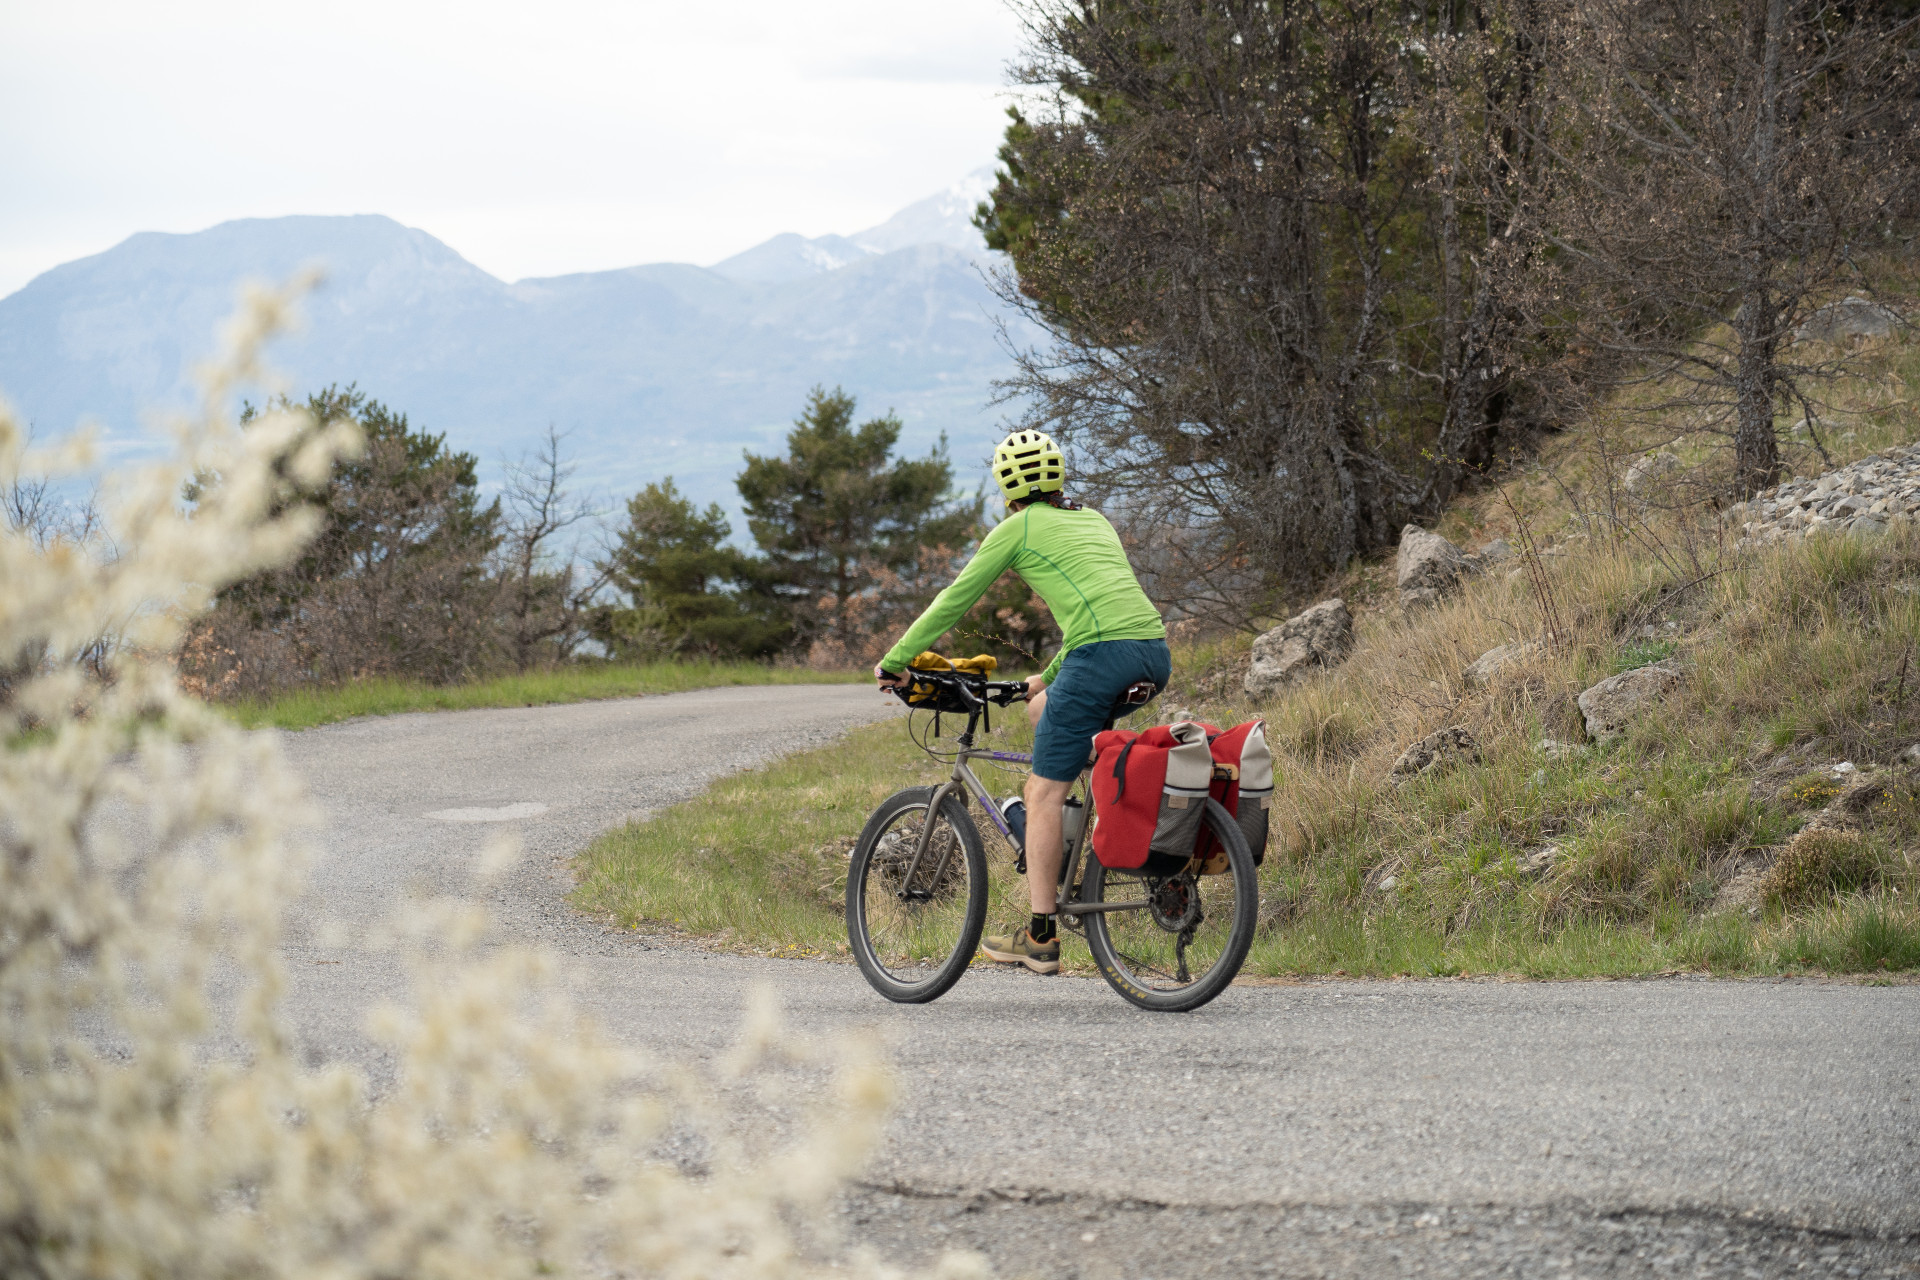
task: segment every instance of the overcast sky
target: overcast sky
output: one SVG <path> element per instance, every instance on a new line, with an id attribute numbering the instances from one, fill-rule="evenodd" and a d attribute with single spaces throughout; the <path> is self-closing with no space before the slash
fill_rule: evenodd
<path id="1" fill-rule="evenodd" d="M 329 0 L 325 4 L 211 0 L 0 0 L 0 297 L 55 264 L 103 250 L 138 230 L 193 231 L 237 216 L 377 212 L 429 231 L 493 274 L 512 279 L 665 260 L 712 262 L 780 232 L 853 232 L 991 162 L 1004 120 L 1003 68 L 1018 53 L 1018 25 L 998 0 L 737 0 L 727 4 L 618 0 L 548 0 L 544 3 Z"/>

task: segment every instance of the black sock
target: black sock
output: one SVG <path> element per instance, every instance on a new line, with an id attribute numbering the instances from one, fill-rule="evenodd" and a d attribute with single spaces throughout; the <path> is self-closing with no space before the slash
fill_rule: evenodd
<path id="1" fill-rule="evenodd" d="M 1043 944 L 1053 941 L 1056 935 L 1056 914 L 1032 913 L 1029 934 L 1032 941 L 1037 944 Z"/>

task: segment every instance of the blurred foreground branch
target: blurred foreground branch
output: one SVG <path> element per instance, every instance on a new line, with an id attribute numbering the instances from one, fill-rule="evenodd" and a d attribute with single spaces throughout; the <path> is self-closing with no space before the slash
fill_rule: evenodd
<path id="1" fill-rule="evenodd" d="M 263 383 L 257 351 L 287 318 L 287 295 L 251 297 L 224 362 L 207 375 L 206 411 L 178 425 L 173 456 L 114 476 L 103 492 L 102 527 L 118 554 L 11 523 L 0 533 L 0 666 L 21 671 L 0 709 L 0 1274 L 30 1277 L 479 1277 L 590 1273 L 682 1277 L 814 1275 L 793 1226 L 818 1211 L 877 1138 L 891 1091 L 878 1061 L 854 1039 L 829 1054 L 796 1049 L 758 1014 L 741 1049 L 702 1082 L 611 1043 L 554 990 L 550 963 L 531 951 L 482 943 L 486 921 L 465 903 L 410 904 L 394 936 L 419 971 L 414 1006 L 380 1013 L 369 1030 L 399 1064 L 398 1083 L 381 1099 L 350 1065 L 303 1066 L 285 1009 L 279 930 L 306 861 L 300 831 L 314 815 L 271 735 L 245 733 L 179 690 L 170 656 L 221 589 L 299 556 L 320 521 L 306 499 L 358 445 L 358 429 L 278 399 L 244 428 L 223 411 L 236 385 Z M 745 1086 L 798 1069 L 829 1077 L 791 1143 L 753 1152 L 732 1143 Z M 13 419 L 0 413 L 0 491 L 78 473 L 90 462 L 86 440 L 34 454 Z M 712 1154 L 696 1177 L 653 1157 L 664 1136 L 692 1125 Z M 214 1002 L 215 979 L 241 977 L 233 1005 Z"/>

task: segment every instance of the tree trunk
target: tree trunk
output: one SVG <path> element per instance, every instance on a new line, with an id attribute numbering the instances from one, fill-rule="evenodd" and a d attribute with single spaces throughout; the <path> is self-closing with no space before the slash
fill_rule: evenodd
<path id="1" fill-rule="evenodd" d="M 1774 398 L 1777 307 L 1765 288 L 1751 290 L 1741 309 L 1736 375 L 1737 421 L 1735 438 L 1736 490 L 1743 499 L 1775 483 L 1779 477 L 1780 459 L 1774 424 Z"/>
<path id="2" fill-rule="evenodd" d="M 1738 326 L 1739 344 L 1735 384 L 1738 412 L 1735 443 L 1737 491 L 1743 498 L 1778 481 L 1780 463 L 1773 420 L 1779 309 L 1770 287 L 1777 159 L 1781 48 L 1786 18 L 1786 0 L 1755 0 L 1749 48 L 1760 73 L 1753 150 L 1757 204 L 1750 224 L 1749 275 Z"/>

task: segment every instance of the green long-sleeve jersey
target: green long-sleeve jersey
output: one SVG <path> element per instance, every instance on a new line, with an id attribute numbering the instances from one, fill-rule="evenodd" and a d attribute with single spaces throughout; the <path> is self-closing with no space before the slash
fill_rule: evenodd
<path id="1" fill-rule="evenodd" d="M 951 629 L 1009 566 L 1046 602 L 1063 634 L 1062 646 L 1042 676 L 1051 684 L 1067 654 L 1079 646 L 1105 640 L 1165 638 L 1166 629 L 1160 616 L 1137 582 L 1117 533 L 1103 515 L 1089 508 L 1066 510 L 1038 501 L 1007 517 L 990 532 L 954 582 L 943 590 L 881 661 L 884 669 L 897 672 Z"/>

